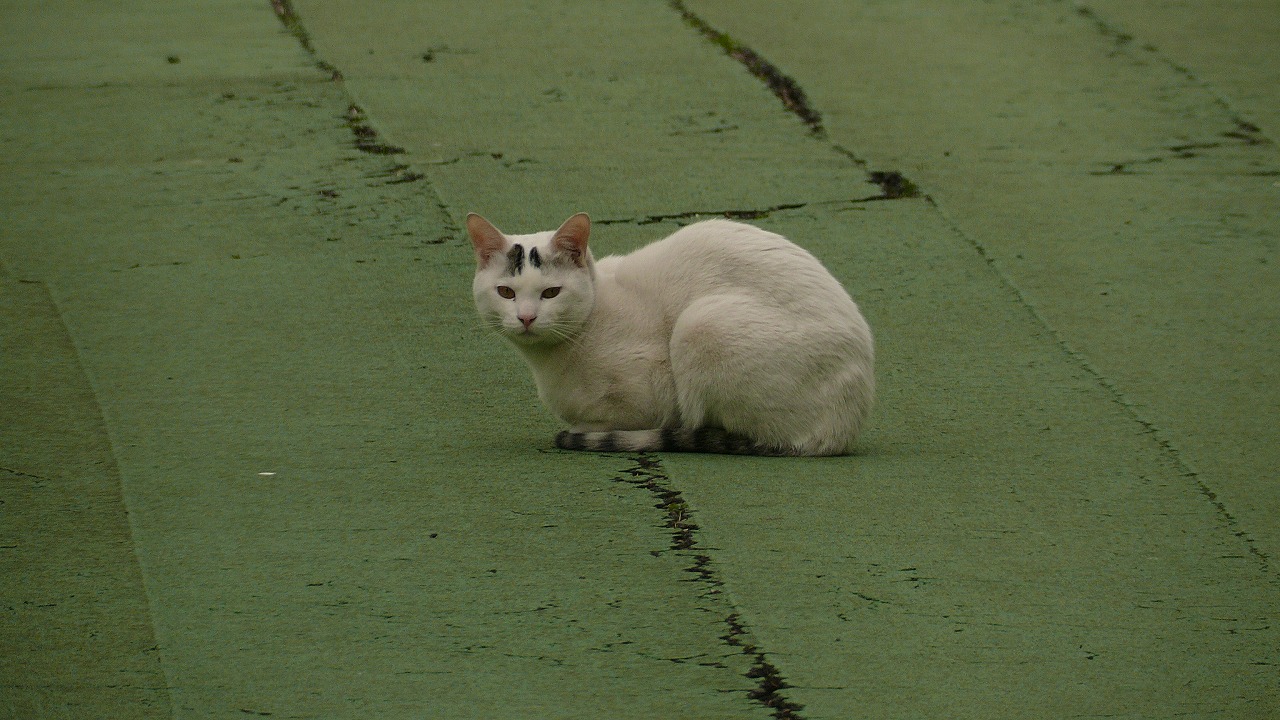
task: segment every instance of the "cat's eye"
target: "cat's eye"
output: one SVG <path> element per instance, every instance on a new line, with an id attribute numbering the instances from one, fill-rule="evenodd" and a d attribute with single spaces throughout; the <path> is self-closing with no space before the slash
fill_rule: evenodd
<path id="1" fill-rule="evenodd" d="M 515 299 L 515 293 L 513 289 L 507 286 L 497 286 L 496 291 L 503 299 Z"/>
<path id="2" fill-rule="evenodd" d="M 550 299 L 555 297 L 561 292 L 561 287 L 557 286 L 558 287 L 550 287 L 546 289 L 540 294 L 543 299 Z"/>

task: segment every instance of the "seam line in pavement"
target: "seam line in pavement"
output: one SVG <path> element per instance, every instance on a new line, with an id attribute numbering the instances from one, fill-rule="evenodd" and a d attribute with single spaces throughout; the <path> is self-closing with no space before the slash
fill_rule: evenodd
<path id="1" fill-rule="evenodd" d="M 936 200 L 898 172 L 868 171 L 868 182 L 881 185 L 885 192 L 879 199 L 890 199 L 923 197 L 951 229 L 973 249 L 1014 297 L 1072 361 L 1093 378 L 1124 411 L 1149 434 L 1180 475 L 1191 480 L 1197 489 L 1213 506 L 1227 529 L 1244 544 L 1273 584 L 1280 579 L 1273 575 L 1269 556 L 1260 549 L 1252 535 L 1240 527 L 1238 520 L 1196 470 L 1189 466 L 1173 443 L 1157 425 L 1142 416 L 1116 383 L 1102 373 L 1080 352 L 1074 349 L 1035 307 L 979 241 L 965 232 L 960 225 L 944 212 Z M 786 107 L 807 123 L 813 136 L 827 143 L 837 152 L 866 170 L 868 163 L 854 152 L 830 140 L 822 126 L 820 112 L 812 107 L 797 81 L 783 74 L 771 63 L 688 9 L 682 0 L 670 0 L 670 5 L 686 22 L 769 85 Z M 1213 92 L 1188 69 L 1160 55 L 1155 47 L 1148 45 L 1142 49 L 1155 55 L 1166 65 L 1209 93 L 1214 102 L 1227 112 L 1238 128 L 1232 137 L 1239 137 L 1251 144 L 1270 144 L 1257 125 L 1244 119 L 1221 97 Z M 1117 29 L 1086 6 L 1076 5 L 1076 14 L 1093 24 L 1100 33 L 1115 40 L 1118 54 L 1134 40 L 1132 36 Z M 683 215 L 650 217 L 659 220 Z"/>
<path id="2" fill-rule="evenodd" d="M 614 480 L 641 488 L 649 492 L 657 502 L 654 506 L 665 513 L 665 526 L 671 530 L 671 545 L 661 552 L 673 552 L 693 562 L 683 570 L 696 576 L 691 581 L 704 586 L 699 598 L 709 604 L 722 606 L 705 608 L 711 612 L 729 610 L 721 622 L 727 627 L 720 640 L 744 655 L 751 665 L 744 675 L 756 684 L 746 693 L 751 700 L 769 709 L 776 720 L 804 720 L 800 712 L 804 707 L 786 698 L 782 691 L 790 687 L 777 667 L 768 658 L 768 654 L 753 637 L 739 610 L 722 592 L 724 581 L 719 575 L 707 548 L 701 547 L 698 538 L 699 528 L 681 491 L 675 488 L 658 458 L 647 452 L 627 456 L 635 465 L 620 471 L 625 474 Z"/>
<path id="3" fill-rule="evenodd" d="M 685 22 L 723 50 L 729 56 L 743 65 L 756 77 L 765 83 L 787 109 L 803 121 L 815 136 L 824 138 L 825 134 L 820 113 L 811 107 L 803 90 L 793 78 L 783 73 L 773 64 L 748 47 L 740 43 L 727 34 L 713 27 L 702 18 L 688 9 L 683 0 L 671 0 L 669 4 L 679 14 Z"/>
<path id="4" fill-rule="evenodd" d="M 386 142 L 368 117 L 364 110 L 343 86 L 349 105 L 344 118 L 353 135 L 355 148 L 362 152 L 377 155 L 393 156 L 405 153 L 405 148 Z M 333 82 L 342 83 L 344 79 L 341 70 L 319 56 L 301 18 L 293 7 L 291 0 L 270 0 L 273 12 L 289 34 L 295 38 L 301 47 L 313 60 L 317 69 L 328 74 Z M 430 202 L 434 203 L 448 220 L 450 237 L 436 239 L 430 244 L 442 244 L 445 240 L 458 237 L 460 228 L 448 206 L 424 173 L 414 170 L 410 165 L 397 163 L 386 170 L 387 184 L 423 182 Z"/>
<path id="5" fill-rule="evenodd" d="M 593 224 L 602 225 L 626 224 L 647 225 L 673 220 L 694 219 L 705 216 L 719 216 L 736 220 L 750 220 L 768 217 L 773 213 L 807 208 L 814 206 L 828 206 L 851 205 L 920 196 L 916 186 L 897 172 L 878 172 L 871 172 L 869 182 L 882 186 L 883 193 L 858 198 L 788 203 L 783 203 L 759 209 L 732 209 L 687 211 L 646 215 L 642 217 L 614 218 L 592 220 Z"/>
<path id="6" fill-rule="evenodd" d="M 164 682 L 163 697 L 167 707 L 159 710 L 160 714 L 171 717 L 175 715 L 176 702 L 174 697 L 175 683 L 168 664 L 164 661 L 165 650 L 161 645 L 155 617 L 156 603 L 146 566 L 139 552 L 137 514 L 133 512 L 118 457 L 116 439 L 113 435 L 101 397 L 98 385 L 84 360 L 81 348 L 66 321 L 64 312 L 46 281 L 21 280 L 24 284 L 35 285 L 52 311 L 74 357 L 74 361 L 92 396 L 97 422 L 101 426 L 106 442 L 106 457 L 125 515 L 125 522 L 128 532 L 128 551 L 138 572 L 146 615 L 145 621 L 150 643 L 155 643 L 149 649 L 157 653 L 157 669 Z M 49 479 L 26 473 L 17 473 L 18 475 L 48 481 Z M 0 277 L 8 276 L 6 269 L 0 264 Z M 138 689 L 153 689 L 139 686 Z"/>
<path id="7" fill-rule="evenodd" d="M 1183 459 L 1180 452 L 1158 425 L 1144 417 L 1115 381 L 1104 374 L 1081 352 L 1073 348 L 1056 328 L 1039 311 L 1012 279 L 1002 271 L 994 258 L 980 241 L 966 233 L 957 222 L 950 217 L 930 195 L 924 198 L 944 221 L 946 226 L 973 249 L 1017 302 L 1049 336 L 1069 359 L 1091 377 L 1127 415 L 1149 435 L 1179 475 L 1190 480 L 1198 492 L 1210 502 L 1226 528 L 1238 539 L 1243 542 L 1263 573 L 1275 585 L 1279 579 L 1273 575 L 1270 557 L 1259 548 L 1252 534 L 1240 527 L 1239 521 L 1198 472 Z"/>
<path id="8" fill-rule="evenodd" d="M 811 136 L 828 145 L 836 152 L 867 172 L 867 182 L 882 187 L 883 194 L 851 201 L 857 202 L 921 197 L 920 189 L 898 171 L 869 171 L 867 161 L 852 151 L 830 140 L 822 124 L 821 114 L 812 104 L 798 81 L 782 72 L 778 67 L 754 50 L 713 26 L 686 6 L 683 0 L 670 0 L 669 4 L 687 24 L 725 52 L 728 56 L 742 65 L 754 76 L 762 81 L 779 99 L 787 110 L 794 114 L 805 123 Z M 754 219 L 767 216 L 767 211 L 727 211 L 715 213 L 731 217 Z M 682 213 L 674 215 L 653 215 L 639 225 L 671 218 L 687 217 L 700 213 Z M 791 209 L 805 205 L 781 205 L 774 209 Z"/>
<path id="9" fill-rule="evenodd" d="M 1244 118 L 1243 114 L 1237 111 L 1226 98 L 1216 92 L 1208 82 L 1202 80 L 1189 68 L 1176 62 L 1163 54 L 1157 47 L 1151 44 L 1143 44 L 1140 48 L 1180 75 L 1186 80 L 1206 92 L 1215 104 L 1224 110 L 1232 121 L 1244 132 L 1261 137 L 1262 130 L 1254 123 Z M 1084 4 L 1077 4 L 1075 10 L 1080 17 L 1093 24 L 1100 34 L 1113 40 L 1116 46 L 1111 55 L 1128 54 L 1135 38 L 1132 34 L 1123 31 Z M 1261 138 L 1269 143 L 1269 139 Z"/>
<path id="10" fill-rule="evenodd" d="M 803 706 L 787 699 L 781 692 L 790 686 L 752 636 L 738 609 L 720 595 L 723 582 L 715 571 L 710 555 L 698 546 L 696 535 L 698 529 L 680 491 L 672 488 L 659 460 L 648 454 L 642 453 L 632 456 L 635 465 L 622 471 L 628 476 L 614 479 L 649 490 L 659 500 L 655 507 L 666 512 L 666 523 L 673 533 L 672 545 L 667 549 L 692 559 L 692 564 L 684 570 L 697 576 L 692 580 L 705 586 L 702 597 L 708 600 L 716 598 L 730 609 L 722 621 L 727 630 L 719 637 L 725 644 L 743 654 L 751 664 L 744 675 L 755 684 L 747 693 L 748 698 L 770 710 L 775 720 L 804 720 L 799 713 Z M 382 142 L 363 109 L 352 99 L 345 119 L 354 136 L 357 149 L 378 155 L 396 155 L 406 152 L 403 148 Z M 289 0 L 271 0 L 273 10 L 288 31 L 314 59 L 319 70 L 330 73 L 333 82 L 341 82 L 344 76 L 338 68 L 319 58 L 301 20 Z M 851 201 L 864 202 L 897 197 L 893 183 L 902 176 L 895 173 L 879 174 L 890 179 L 888 183 L 874 177 L 871 181 L 884 187 L 884 194 Z M 389 182 L 411 182 L 426 178 L 421 173 L 409 172 L 408 165 L 397 165 L 389 173 L 397 178 Z M 805 204 L 776 206 L 765 211 L 736 211 L 740 217 L 761 217 L 773 211 L 798 208 Z M 674 216 L 653 216 L 639 223 L 658 222 L 664 219 L 691 216 L 698 213 L 682 213 Z M 448 209 L 428 182 L 429 190 L 440 208 L 449 216 Z"/>

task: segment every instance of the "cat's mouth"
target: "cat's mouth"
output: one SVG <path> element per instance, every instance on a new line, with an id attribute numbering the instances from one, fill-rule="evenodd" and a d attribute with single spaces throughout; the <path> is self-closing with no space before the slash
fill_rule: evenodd
<path id="1" fill-rule="evenodd" d="M 514 326 L 504 325 L 501 330 L 502 334 L 511 342 L 521 345 L 534 345 L 556 343 L 569 339 L 572 335 L 566 332 L 565 327 L 561 324 L 554 322 L 543 323 L 539 322 L 528 326 L 518 325 Z"/>
<path id="2" fill-rule="evenodd" d="M 543 333 L 537 328 L 521 326 L 507 329 L 506 335 L 513 340 L 523 342 L 529 342 L 543 339 Z"/>

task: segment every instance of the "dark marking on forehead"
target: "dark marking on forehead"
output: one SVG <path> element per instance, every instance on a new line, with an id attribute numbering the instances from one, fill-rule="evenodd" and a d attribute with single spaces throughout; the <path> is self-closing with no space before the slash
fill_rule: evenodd
<path id="1" fill-rule="evenodd" d="M 535 268 L 541 268 L 543 262 L 538 250 L 538 248 L 534 247 L 529 249 L 528 257 L 530 265 Z"/>
<path id="2" fill-rule="evenodd" d="M 523 269 L 525 254 L 523 246 L 519 244 L 514 244 L 506 254 L 507 260 L 507 274 L 513 276 L 522 273 Z"/>

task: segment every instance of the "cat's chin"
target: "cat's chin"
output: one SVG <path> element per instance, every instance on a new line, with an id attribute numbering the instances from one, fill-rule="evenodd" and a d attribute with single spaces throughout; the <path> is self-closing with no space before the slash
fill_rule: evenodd
<path id="1" fill-rule="evenodd" d="M 560 340 L 553 335 L 537 331 L 521 330 L 504 331 L 503 334 L 508 340 L 519 346 L 530 346 L 547 345 L 554 344 Z"/>

